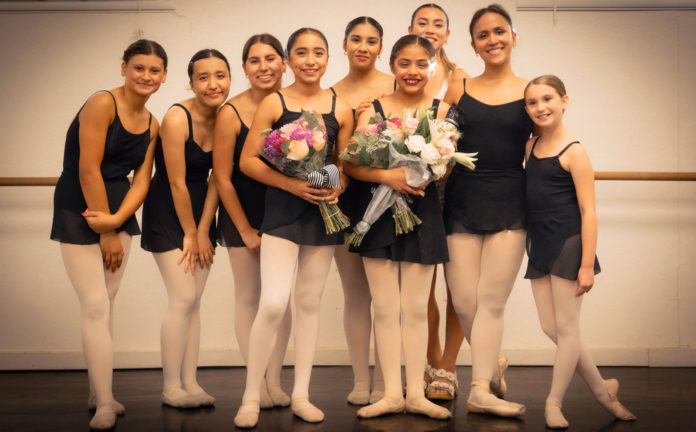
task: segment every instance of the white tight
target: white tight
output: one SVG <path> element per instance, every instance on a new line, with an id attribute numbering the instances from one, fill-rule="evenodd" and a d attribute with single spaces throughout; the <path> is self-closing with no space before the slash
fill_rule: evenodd
<path id="1" fill-rule="evenodd" d="M 247 363 L 249 351 L 249 338 L 253 322 L 258 310 L 261 291 L 260 254 L 251 251 L 245 247 L 227 247 L 233 274 L 235 291 L 235 333 L 243 359 Z M 288 304 L 280 324 L 276 343 L 271 355 L 266 374 L 266 380 L 269 387 L 280 386 L 280 376 L 292 325 L 292 314 Z"/>
<path id="2" fill-rule="evenodd" d="M 472 355 L 472 381 L 477 380 L 490 382 L 495 377 L 497 360 L 503 335 L 503 318 L 505 306 L 519 269 L 524 251 L 525 230 L 507 230 L 497 233 L 484 235 L 463 233 L 452 234 L 447 237 L 450 259 L 445 265 L 445 272 L 453 303 L 465 334 L 470 336 Z"/>
<path id="3" fill-rule="evenodd" d="M 260 386 L 273 350 L 276 345 L 277 336 L 288 305 L 293 284 L 295 281 L 295 380 L 292 395 L 293 399 L 308 398 L 308 390 L 319 327 L 319 307 L 335 246 L 318 246 L 300 245 L 278 237 L 263 234 L 261 240 L 260 264 L 261 268 L 261 291 L 258 312 L 251 328 L 247 366 L 247 378 L 243 401 L 260 401 Z M 292 278 L 297 265 L 296 281 Z"/>
<path id="4" fill-rule="evenodd" d="M 336 246 L 334 257 L 341 280 L 344 297 L 344 313 L 343 317 L 344 329 L 354 375 L 354 384 L 366 384 L 369 392 L 370 375 L 369 366 L 369 354 L 370 336 L 372 328 L 371 299 L 369 286 L 362 259 L 359 254 L 348 251 L 348 244 Z M 381 369 L 378 361 L 375 361 L 375 381 L 381 381 Z M 377 353 L 374 358 L 377 360 Z"/>
<path id="5" fill-rule="evenodd" d="M 427 307 L 430 283 L 434 266 L 404 262 L 398 262 L 382 259 L 363 258 L 365 270 L 367 275 L 375 311 L 375 323 L 376 341 L 380 348 L 378 352 L 384 378 L 386 398 L 399 399 L 403 397 L 401 382 L 401 349 L 403 345 L 406 368 L 407 399 L 423 398 L 423 372 L 425 365 L 428 328 L 427 323 Z"/>
<path id="6" fill-rule="evenodd" d="M 111 404 L 113 400 L 112 385 L 113 361 L 113 303 L 127 263 L 132 236 L 122 231 L 118 236 L 125 254 L 121 266 L 114 272 L 105 269 L 99 244 L 80 245 L 61 243 L 61 251 L 66 270 L 80 302 L 82 322 L 82 335 L 83 349 L 87 365 L 90 388 L 90 394 L 95 396 L 98 407 Z"/>
<path id="7" fill-rule="evenodd" d="M 200 341 L 200 301 L 210 269 L 198 267 L 193 275 L 189 272 L 184 273 L 184 265 L 177 263 L 181 255 L 181 250 L 175 249 L 170 251 L 153 254 L 163 279 L 168 295 L 168 306 L 161 328 L 161 352 L 164 378 L 163 383 L 163 391 L 167 391 L 173 388 L 184 388 L 197 385 L 196 374 Z"/>
<path id="8" fill-rule="evenodd" d="M 605 398 L 607 393 L 606 383 L 600 374 L 588 351 L 580 339 L 579 320 L 580 310 L 583 296 L 576 296 L 577 282 L 568 280 L 553 275 L 531 280 L 532 287 L 541 326 L 545 334 L 557 345 L 557 349 L 554 363 L 551 389 L 546 404 L 562 407 L 562 401 L 571 379 L 576 369 L 599 401 Z"/>

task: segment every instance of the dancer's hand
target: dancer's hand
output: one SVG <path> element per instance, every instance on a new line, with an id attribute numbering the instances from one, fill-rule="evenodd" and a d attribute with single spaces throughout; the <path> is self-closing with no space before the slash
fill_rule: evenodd
<path id="1" fill-rule="evenodd" d="M 201 268 L 206 267 L 210 267 L 213 262 L 213 257 L 215 254 L 215 250 L 214 246 L 210 240 L 208 233 L 198 230 L 198 260 Z"/>
<path id="2" fill-rule="evenodd" d="M 110 270 L 114 272 L 121 266 L 124 253 L 121 243 L 115 231 L 112 231 L 100 234 L 100 246 L 106 270 Z"/>
<path id="3" fill-rule="evenodd" d="M 423 195 L 424 186 L 418 187 L 413 187 L 408 185 L 405 171 L 402 166 L 390 169 L 383 170 L 381 183 L 385 184 L 394 190 L 402 194 Z"/>
<path id="4" fill-rule="evenodd" d="M 198 258 L 198 246 L 197 233 L 193 233 L 191 234 L 185 234 L 183 241 L 183 248 L 182 253 L 178 261 L 178 264 L 184 263 L 184 272 L 186 273 L 190 268 L 191 274 L 195 273 L 196 262 Z"/>
<path id="5" fill-rule="evenodd" d="M 593 286 L 594 282 L 594 267 L 580 267 L 578 272 L 576 296 L 582 295 L 590 291 Z"/>
<path id="6" fill-rule="evenodd" d="M 331 193 L 331 189 L 317 189 L 309 185 L 306 180 L 294 177 L 288 177 L 285 189 L 289 192 L 313 204 L 318 205 L 320 201 L 324 201 L 326 196 Z"/>
<path id="7" fill-rule="evenodd" d="M 90 228 L 95 232 L 100 234 L 115 230 L 121 224 L 116 215 L 109 214 L 101 211 L 97 211 L 86 209 L 82 214 Z"/>
<path id="8" fill-rule="evenodd" d="M 261 239 L 258 235 L 258 230 L 253 228 L 240 232 L 240 234 L 245 245 L 250 251 L 257 254 L 260 250 Z"/>
<path id="9" fill-rule="evenodd" d="M 338 202 L 338 197 L 343 193 L 344 189 L 340 188 L 330 188 L 332 189 L 327 189 L 331 192 L 324 196 L 323 201 L 327 202 L 327 204 L 331 204 L 331 205 L 339 203 Z"/>
<path id="10" fill-rule="evenodd" d="M 355 115 L 355 119 L 357 120 L 363 112 L 372 106 L 373 102 L 376 99 L 372 98 L 369 98 L 364 100 L 360 103 L 356 109 Z"/>

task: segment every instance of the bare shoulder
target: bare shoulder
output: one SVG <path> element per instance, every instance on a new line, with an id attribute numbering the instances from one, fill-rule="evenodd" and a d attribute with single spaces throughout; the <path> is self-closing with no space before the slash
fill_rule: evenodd
<path id="1" fill-rule="evenodd" d="M 153 137 L 157 136 L 159 133 L 160 128 L 160 124 L 156 117 L 152 115 L 152 122 L 150 128 L 150 136 Z"/>
<path id="2" fill-rule="evenodd" d="M 160 130 L 162 133 L 167 134 L 183 131 L 187 134 L 188 125 L 188 121 L 185 110 L 180 106 L 174 105 L 165 113 Z"/>
<path id="3" fill-rule="evenodd" d="M 450 81 L 457 81 L 461 82 L 464 78 L 469 78 L 469 76 L 464 70 L 460 68 L 456 68 L 453 72 L 450 77 Z"/>
<path id="4" fill-rule="evenodd" d="M 115 116 L 116 111 L 114 105 L 115 103 L 112 95 L 105 91 L 100 91 L 89 97 L 81 111 L 81 116 L 84 115 L 91 118 L 108 118 L 110 123 Z"/>
<path id="5" fill-rule="evenodd" d="M 450 104 L 447 103 L 442 100 L 440 100 L 438 105 L 437 118 L 440 119 L 444 118 L 447 114 L 450 107 Z"/>

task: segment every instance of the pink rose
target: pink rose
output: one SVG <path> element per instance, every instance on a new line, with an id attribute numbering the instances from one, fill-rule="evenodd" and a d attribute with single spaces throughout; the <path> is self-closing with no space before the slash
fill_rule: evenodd
<path id="1" fill-rule="evenodd" d="M 420 121 L 416 118 L 408 118 L 406 121 L 405 127 L 406 131 L 409 135 L 413 135 L 415 132 Z"/>

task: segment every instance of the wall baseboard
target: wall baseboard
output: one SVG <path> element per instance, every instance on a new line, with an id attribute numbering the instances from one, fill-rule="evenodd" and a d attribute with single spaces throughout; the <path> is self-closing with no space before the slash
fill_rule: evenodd
<path id="1" fill-rule="evenodd" d="M 696 367 L 696 348 L 687 347 L 681 348 L 635 348 L 595 347 L 590 350 L 598 366 Z M 0 353 L 0 370 L 72 370 L 85 368 L 84 358 L 81 351 L 28 351 L 16 352 L 6 351 Z M 555 352 L 554 348 L 509 348 L 502 351 L 508 358 L 511 365 L 522 366 L 547 366 L 552 364 Z M 114 367 L 120 369 L 147 368 L 161 368 L 160 351 L 119 351 L 114 354 Z M 226 349 L 204 348 L 200 351 L 199 366 L 243 366 L 241 354 L 237 349 Z M 315 365 L 350 365 L 348 352 L 344 347 L 337 348 L 325 347 L 317 350 L 315 357 Z M 457 361 L 457 365 L 471 365 L 471 360 L 469 349 L 461 349 Z M 284 362 L 289 365 L 293 363 L 294 351 L 289 349 Z"/>

